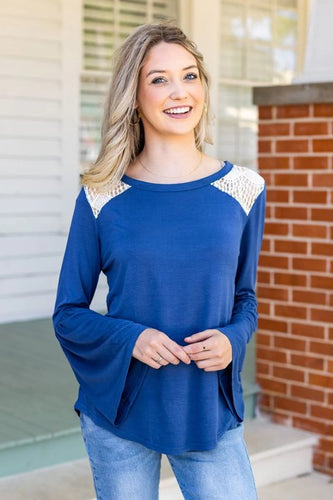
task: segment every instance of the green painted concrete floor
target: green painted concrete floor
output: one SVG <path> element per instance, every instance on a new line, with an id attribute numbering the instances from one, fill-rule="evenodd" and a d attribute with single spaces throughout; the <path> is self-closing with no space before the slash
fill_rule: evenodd
<path id="1" fill-rule="evenodd" d="M 80 435 L 78 418 L 73 410 L 73 404 L 76 398 L 77 384 L 58 343 L 54 335 L 50 319 L 37 320 L 0 325 L 0 477 L 37 468 L 83 457 L 85 453 Z"/>

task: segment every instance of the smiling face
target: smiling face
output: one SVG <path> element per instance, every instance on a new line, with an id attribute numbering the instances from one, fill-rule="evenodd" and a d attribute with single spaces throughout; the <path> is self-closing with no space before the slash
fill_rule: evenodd
<path id="1" fill-rule="evenodd" d="M 205 95 L 196 60 L 194 56 L 179 44 L 160 42 L 149 50 L 144 61 L 140 74 L 137 93 L 137 106 L 140 112 L 145 132 L 145 140 L 158 136 L 169 136 L 194 135 L 194 129 L 197 125 L 202 115 L 204 105 Z"/>

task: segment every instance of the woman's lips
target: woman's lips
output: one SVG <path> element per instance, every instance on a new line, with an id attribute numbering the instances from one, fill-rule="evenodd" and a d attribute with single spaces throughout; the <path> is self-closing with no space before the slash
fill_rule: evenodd
<path id="1" fill-rule="evenodd" d="M 177 107 L 169 108 L 165 110 L 164 109 L 164 113 L 173 118 L 180 118 L 187 117 L 192 109 L 192 107 L 188 106 L 179 106 Z"/>

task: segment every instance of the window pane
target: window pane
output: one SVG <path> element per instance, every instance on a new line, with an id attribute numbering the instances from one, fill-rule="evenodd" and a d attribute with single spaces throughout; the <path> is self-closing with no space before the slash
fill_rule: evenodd
<path id="1" fill-rule="evenodd" d="M 297 4 L 298 0 L 277 0 L 278 7 L 282 7 L 291 8 L 297 9 Z"/>
<path id="2" fill-rule="evenodd" d="M 277 48 L 274 49 L 274 61 L 275 77 L 280 81 L 290 82 L 294 74 L 296 67 L 296 55 L 294 50 L 290 49 Z"/>
<path id="3" fill-rule="evenodd" d="M 244 6 L 236 2 L 232 3 L 224 2 L 222 3 L 221 32 L 224 39 L 226 37 L 241 38 L 245 37 L 246 32 L 245 27 L 245 10 Z"/>
<path id="4" fill-rule="evenodd" d="M 219 93 L 219 106 L 218 113 L 219 117 L 224 120 L 229 119 L 236 120 L 238 116 L 238 110 L 239 106 L 238 97 L 238 87 L 229 85 L 221 85 Z"/>
<path id="5" fill-rule="evenodd" d="M 252 43 L 248 45 L 247 62 L 247 78 L 254 81 L 258 80 L 261 81 L 271 81 L 273 78 L 273 56 L 271 47 L 272 46 L 258 43 Z"/>
<path id="6" fill-rule="evenodd" d="M 248 35 L 249 39 L 255 40 L 259 40 L 269 42 L 272 40 L 272 15 L 271 11 L 267 10 L 255 9 L 250 9 L 250 11 L 247 20 L 247 25 Z"/>
<path id="7" fill-rule="evenodd" d="M 238 124 L 238 132 L 239 136 L 238 143 L 239 145 L 237 153 L 237 163 L 246 166 L 253 168 L 256 164 L 257 150 L 257 126 L 255 120 L 251 123 L 246 121 L 242 121 L 240 120 Z"/>
<path id="8" fill-rule="evenodd" d="M 221 72 L 222 76 L 230 78 L 240 79 L 245 76 L 243 75 L 244 68 L 244 64 L 243 60 L 244 48 L 242 43 L 237 41 L 237 42 L 228 41 L 226 40 L 221 48 Z"/>
<path id="9" fill-rule="evenodd" d="M 240 79 L 244 77 L 244 60 L 243 62 L 244 46 L 243 41 L 246 37 L 245 14 L 245 8 L 239 0 L 234 2 L 230 1 L 222 2 L 221 9 L 221 25 L 220 54 L 220 73 L 222 77 Z"/>
<path id="10" fill-rule="evenodd" d="M 219 93 L 219 145 L 218 150 L 220 159 L 228 159 L 233 162 L 247 166 L 253 167 L 256 162 L 256 129 L 257 111 L 256 107 L 252 105 L 252 92 L 250 87 L 242 86 L 221 85 Z"/>
<path id="11" fill-rule="evenodd" d="M 296 45 L 297 23 L 297 16 L 296 11 L 286 10 L 279 9 L 276 14 L 276 23 L 275 27 L 276 39 L 276 43 L 285 45 L 294 46 Z"/>
<path id="12" fill-rule="evenodd" d="M 237 123 L 232 123 L 225 122 L 227 123 L 221 123 L 219 127 L 219 135 L 220 133 L 219 142 L 219 160 L 227 160 L 232 162 L 236 162 L 237 154 L 237 144 L 236 140 L 237 136 Z"/>
<path id="13" fill-rule="evenodd" d="M 275 0 L 248 0 L 248 2 L 247 2 L 250 7 L 254 7 L 267 8 L 269 9 L 273 8 Z M 246 3 L 246 0 L 244 0 L 244 3 Z"/>

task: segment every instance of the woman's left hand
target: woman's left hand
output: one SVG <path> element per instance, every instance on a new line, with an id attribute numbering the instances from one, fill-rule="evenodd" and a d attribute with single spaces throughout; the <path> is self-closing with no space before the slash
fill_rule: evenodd
<path id="1" fill-rule="evenodd" d="M 188 343 L 183 349 L 197 365 L 201 369 L 205 371 L 217 371 L 226 368 L 232 360 L 232 348 L 231 343 L 227 336 L 216 329 L 208 329 L 185 338 L 184 341 Z"/>

